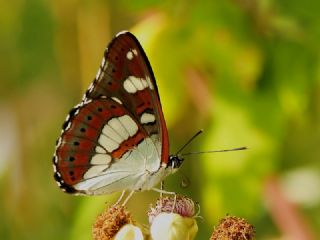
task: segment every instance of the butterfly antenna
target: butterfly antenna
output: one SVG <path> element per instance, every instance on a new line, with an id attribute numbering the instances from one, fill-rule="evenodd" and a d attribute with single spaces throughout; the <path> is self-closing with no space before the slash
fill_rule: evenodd
<path id="1" fill-rule="evenodd" d="M 201 129 L 187 141 L 176 153 L 175 155 L 177 155 L 187 146 L 199 135 L 204 131 Z"/>
<path id="2" fill-rule="evenodd" d="M 182 156 L 190 155 L 199 154 L 210 153 L 225 152 L 236 151 L 245 150 L 249 149 L 246 147 L 241 147 L 237 148 L 227 149 L 220 150 L 216 150 L 202 151 L 192 152 L 180 154 Z"/>

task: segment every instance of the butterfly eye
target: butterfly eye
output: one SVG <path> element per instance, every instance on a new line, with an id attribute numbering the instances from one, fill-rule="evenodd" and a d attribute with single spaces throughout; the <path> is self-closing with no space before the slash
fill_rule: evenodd
<path id="1" fill-rule="evenodd" d="M 89 115 L 87 118 L 88 120 L 92 120 L 92 116 Z"/>
<path id="2" fill-rule="evenodd" d="M 80 130 L 81 132 L 85 132 L 87 130 L 85 128 L 81 128 Z"/>
<path id="3" fill-rule="evenodd" d="M 102 112 L 103 110 L 100 106 L 98 109 L 99 112 Z"/>
<path id="4" fill-rule="evenodd" d="M 74 144 L 75 146 L 79 146 L 81 144 L 77 141 L 75 141 Z"/>
<path id="5" fill-rule="evenodd" d="M 69 159 L 70 162 L 73 162 L 75 159 L 72 155 Z"/>

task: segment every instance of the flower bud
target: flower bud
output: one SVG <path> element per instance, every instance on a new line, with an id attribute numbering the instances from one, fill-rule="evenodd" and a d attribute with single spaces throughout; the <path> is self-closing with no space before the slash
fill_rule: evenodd
<path id="1" fill-rule="evenodd" d="M 190 240 L 194 239 L 197 232 L 198 228 L 196 221 L 194 218 L 194 204 L 192 200 L 188 198 L 184 197 L 177 196 L 176 201 L 172 198 L 165 198 L 158 200 L 155 207 L 150 209 L 149 214 L 149 221 L 151 225 L 150 230 L 151 236 L 153 240 Z"/>
<path id="2" fill-rule="evenodd" d="M 113 239 L 116 240 L 144 240 L 144 237 L 142 232 L 140 228 L 131 224 L 126 224 L 120 229 Z"/>

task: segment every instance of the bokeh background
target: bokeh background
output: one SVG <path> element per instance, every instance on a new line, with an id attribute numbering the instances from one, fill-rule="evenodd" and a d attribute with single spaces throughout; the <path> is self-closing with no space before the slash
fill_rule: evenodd
<path id="1" fill-rule="evenodd" d="M 86 88 L 94 78 L 107 44 L 117 32 L 126 29 L 132 31 L 137 37 L 146 51 L 156 76 L 171 142 L 172 154 L 201 128 L 206 131 L 184 152 L 248 146 L 250 150 L 235 152 L 187 156 L 180 172 L 170 177 L 166 183 L 167 190 L 187 195 L 199 203 L 203 220 L 199 219 L 199 232 L 197 239 L 208 239 L 218 220 L 228 214 L 244 217 L 255 226 L 257 239 L 317 239 L 320 235 L 320 30 L 320 4 L 318 0 L 292 1 L 259 0 L 145 1 L 88 1 L 11 0 L 0 2 L 0 66 L 1 70 L 0 107 L 0 239 L 91 239 L 91 227 L 97 214 L 119 196 L 82 197 L 70 196 L 60 191 L 53 179 L 52 154 L 64 120 L 69 110 L 79 102 Z M 127 204 L 136 219 L 142 223 L 147 223 L 146 212 L 150 204 L 155 202 L 158 194 L 150 192 L 137 193 Z M 185 174 L 191 183 L 187 188 L 179 187 Z"/>

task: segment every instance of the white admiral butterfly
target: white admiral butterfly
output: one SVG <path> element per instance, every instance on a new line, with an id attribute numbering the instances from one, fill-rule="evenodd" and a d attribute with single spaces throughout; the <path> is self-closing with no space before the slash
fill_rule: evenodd
<path id="1" fill-rule="evenodd" d="M 92 195 L 106 194 L 123 190 L 140 191 L 152 189 L 168 175 L 174 172 L 181 164 L 183 160 L 176 155 L 169 155 L 169 142 L 167 129 L 161 106 L 157 85 L 149 62 L 143 49 L 134 35 L 129 32 L 120 32 L 111 42 L 105 52 L 102 62 L 95 79 L 86 92 L 80 104 L 76 105 L 70 112 L 63 126 L 61 135 L 57 142 L 53 160 L 54 170 L 54 177 L 61 189 L 69 193 Z"/>

